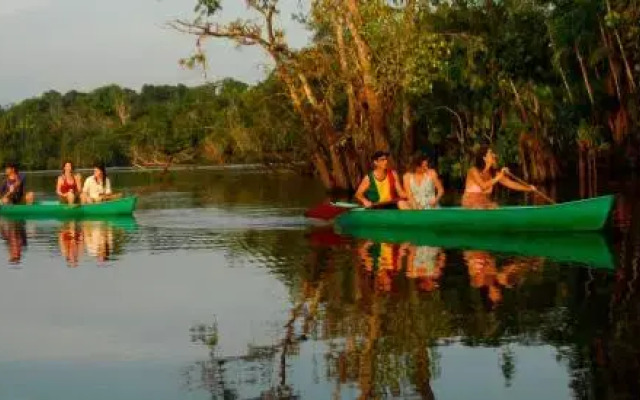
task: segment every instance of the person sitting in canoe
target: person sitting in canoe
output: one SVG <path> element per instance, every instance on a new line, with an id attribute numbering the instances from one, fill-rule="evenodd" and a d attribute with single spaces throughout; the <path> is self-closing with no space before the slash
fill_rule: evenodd
<path id="1" fill-rule="evenodd" d="M 430 168 L 428 157 L 420 154 L 414 157 L 411 164 L 414 172 L 406 172 L 403 178 L 403 185 L 406 192 L 410 208 L 420 210 L 435 208 L 444 194 L 444 188 L 435 169 Z"/>
<path id="2" fill-rule="evenodd" d="M 497 165 L 497 158 L 494 152 L 488 146 L 482 146 L 476 154 L 475 159 L 474 166 L 468 170 L 462 202 L 462 207 L 475 208 L 493 208 L 497 207 L 497 203 L 493 202 L 490 197 L 494 186 L 498 183 L 513 190 L 528 192 L 532 192 L 537 189 L 531 185 L 524 185 L 514 181 L 507 177 L 508 169 L 503 167 L 495 176 L 493 172 Z"/>
<path id="3" fill-rule="evenodd" d="M 369 208 L 377 204 L 382 205 L 386 208 L 390 208 L 409 209 L 410 207 L 407 201 L 398 199 L 407 198 L 397 174 L 394 170 L 388 168 L 388 157 L 389 153 L 382 151 L 376 151 L 372 157 L 373 169 L 368 175 L 364 177 L 357 190 L 355 197 L 360 203 Z"/>
<path id="4" fill-rule="evenodd" d="M 73 164 L 68 161 L 63 164 L 63 172 L 57 179 L 56 192 L 61 203 L 66 204 L 73 204 L 80 199 L 81 187 L 82 189 L 80 174 L 74 174 Z"/>
<path id="5" fill-rule="evenodd" d="M 83 186 L 81 196 L 81 201 L 83 204 L 92 203 L 97 203 L 119 197 L 112 193 L 110 180 L 107 176 L 106 170 L 104 166 L 97 163 L 94 167 L 94 174 L 86 179 Z"/>
<path id="6" fill-rule="evenodd" d="M 5 169 L 5 180 L 0 188 L 0 195 L 2 200 L 2 204 L 32 204 L 34 199 L 34 194 L 31 192 L 25 192 L 25 185 L 26 179 L 25 175 L 20 173 L 16 164 L 12 163 L 7 163 Z"/>

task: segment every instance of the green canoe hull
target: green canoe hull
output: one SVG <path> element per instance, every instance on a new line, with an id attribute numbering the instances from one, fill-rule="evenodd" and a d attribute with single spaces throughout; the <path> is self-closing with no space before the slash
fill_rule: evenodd
<path id="1" fill-rule="evenodd" d="M 499 253 L 536 257 L 544 257 L 557 262 L 579 263 L 597 268 L 615 269 L 615 261 L 608 240 L 601 233 L 595 232 L 531 233 L 502 233 L 490 232 L 483 234 L 471 232 L 440 232 L 412 229 L 372 228 L 366 227 L 345 227 L 340 229 L 338 233 L 357 238 L 386 243 L 410 243 L 417 246 L 439 247 L 444 249 L 481 250 Z"/>
<path id="2" fill-rule="evenodd" d="M 119 216 L 132 215 L 137 203 L 137 198 L 133 196 L 100 203 L 80 205 L 66 205 L 53 201 L 46 201 L 37 203 L 30 205 L 6 205 L 0 206 L 0 216 L 11 218 L 55 219 L 64 219 L 94 217 Z"/>
<path id="3" fill-rule="evenodd" d="M 340 227 L 376 227 L 419 228 L 433 231 L 472 232 L 560 232 L 578 232 L 601 231 L 606 226 L 614 201 L 614 195 L 600 197 L 545 206 L 507 206 L 494 209 L 471 209 L 455 207 L 429 210 L 382 210 L 355 208 L 337 217 L 336 224 Z"/>

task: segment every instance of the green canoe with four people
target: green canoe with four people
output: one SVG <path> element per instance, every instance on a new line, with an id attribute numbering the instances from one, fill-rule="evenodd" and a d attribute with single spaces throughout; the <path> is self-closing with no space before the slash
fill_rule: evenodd
<path id="1" fill-rule="evenodd" d="M 62 204 L 58 201 L 43 201 L 28 205 L 24 204 L 12 205 L 0 205 L 0 216 L 30 218 L 71 218 L 94 217 L 132 215 L 136 207 L 137 199 L 134 195 L 117 199 L 98 203 L 82 204 Z"/>

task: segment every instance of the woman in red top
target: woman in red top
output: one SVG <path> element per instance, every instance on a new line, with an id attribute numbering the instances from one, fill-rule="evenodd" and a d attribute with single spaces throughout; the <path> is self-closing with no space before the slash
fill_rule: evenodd
<path id="1" fill-rule="evenodd" d="M 56 191 L 59 197 L 61 203 L 74 204 L 79 198 L 81 190 L 81 178 L 79 174 L 74 174 L 74 169 L 72 163 L 67 161 L 63 165 L 63 173 L 58 177 Z"/>

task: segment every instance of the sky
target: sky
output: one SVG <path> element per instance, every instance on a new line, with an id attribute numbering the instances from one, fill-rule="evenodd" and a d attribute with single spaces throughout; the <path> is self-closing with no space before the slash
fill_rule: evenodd
<path id="1" fill-rule="evenodd" d="M 179 66 L 178 59 L 191 55 L 195 42 L 195 38 L 167 28 L 166 23 L 174 19 L 192 17 L 196 0 L 0 0 L 0 105 L 5 105 L 38 95 L 49 90 L 55 90 L 63 93 L 70 90 L 89 91 L 101 86 L 115 83 L 137 90 L 144 84 L 178 84 L 196 85 L 206 83 L 202 70 L 187 70 Z M 225 41 L 209 40 L 206 48 L 210 65 L 207 74 L 208 81 L 231 77 L 251 83 L 261 80 L 269 67 L 268 58 L 257 48 L 238 49 L 234 44 Z M 292 46 L 303 46 L 308 39 L 308 34 L 302 27 L 291 20 L 290 16 L 299 10 L 299 0 L 281 0 L 281 19 Z M 244 0 L 224 0 L 223 21 L 249 15 Z"/>

